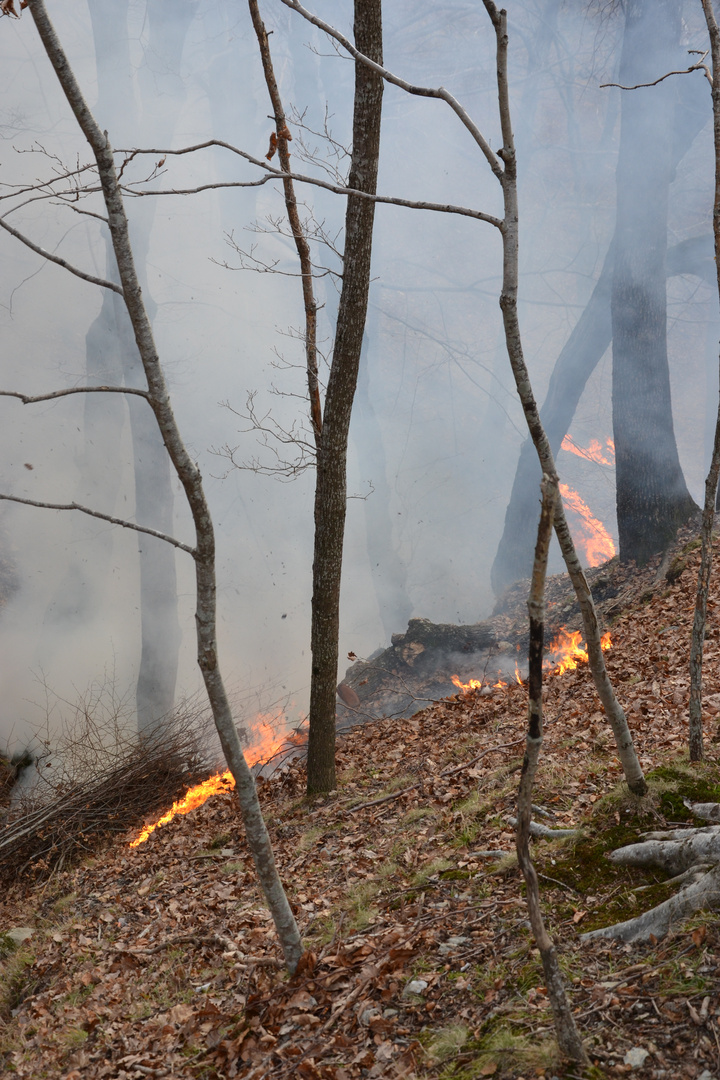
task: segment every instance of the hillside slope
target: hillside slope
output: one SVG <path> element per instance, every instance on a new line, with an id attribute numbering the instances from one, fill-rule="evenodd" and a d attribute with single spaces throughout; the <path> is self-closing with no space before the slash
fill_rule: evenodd
<path id="1" fill-rule="evenodd" d="M 288 981 L 241 833 L 233 795 L 221 795 L 155 831 L 143 845 L 130 849 L 131 834 L 75 868 L 34 884 L 20 880 L 0 902 L 0 931 L 33 931 L 19 947 L 3 936 L 1 1056 L 5 1075 L 91 1080 L 103 1077 L 302 1077 L 338 1080 L 360 1077 L 519 1077 L 564 1075 L 554 1056 L 551 1022 L 513 855 L 500 860 L 487 853 L 514 850 L 510 824 L 524 742 L 526 690 L 515 683 L 490 694 L 460 693 L 405 720 L 382 720 L 356 728 L 339 741 L 339 790 L 326 798 L 303 799 L 303 765 L 297 761 L 259 786 L 279 865 L 308 947 L 303 971 Z M 580 839 L 534 843 L 548 925 L 559 947 L 576 1015 L 594 1061 L 611 1075 L 700 1078 L 720 1075 L 720 931 L 711 915 L 650 946 L 580 945 L 580 932 L 621 919 L 667 895 L 659 876 L 611 867 L 602 852 L 635 836 L 644 825 L 688 820 L 681 796 L 717 797 L 720 787 L 715 736 L 720 718 L 720 589 L 714 589 L 709 608 L 705 690 L 708 764 L 691 771 L 684 762 L 689 641 L 697 551 L 684 552 L 672 585 L 663 578 L 613 624 L 608 666 L 628 713 L 642 764 L 651 776 L 651 796 L 640 802 L 623 793 L 618 762 L 586 666 L 546 679 L 546 734 L 535 800 L 551 827 L 585 826 Z"/>

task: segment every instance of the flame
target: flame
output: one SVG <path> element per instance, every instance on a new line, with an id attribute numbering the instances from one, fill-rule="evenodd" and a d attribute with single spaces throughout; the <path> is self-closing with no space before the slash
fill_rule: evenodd
<path id="1" fill-rule="evenodd" d="M 563 674 L 567 671 L 575 670 L 580 662 L 586 663 L 588 659 L 588 653 L 585 645 L 582 641 L 581 631 L 570 632 L 561 629 L 546 650 L 550 655 L 544 662 L 544 667 L 556 674 Z M 610 631 L 601 636 L 601 650 L 606 651 L 612 647 Z"/>
<path id="2" fill-rule="evenodd" d="M 580 525 L 580 534 L 576 541 L 583 553 L 590 567 L 596 566 L 609 559 L 615 555 L 615 546 L 613 541 L 602 522 L 595 518 L 587 505 L 578 494 L 564 483 L 560 483 L 559 488 L 563 500 L 568 509 L 574 514 Z"/>
<path id="3" fill-rule="evenodd" d="M 562 439 L 561 448 L 578 456 L 602 465 L 615 466 L 615 448 L 614 441 L 608 437 L 605 441 L 607 455 L 606 457 L 601 444 L 597 439 L 591 439 L 589 445 L 584 448 L 577 445 L 569 434 Z"/>
<path id="4" fill-rule="evenodd" d="M 543 660 L 543 669 L 554 674 L 563 674 L 568 671 L 575 670 L 579 663 L 588 662 L 588 653 L 580 631 L 569 632 L 562 628 L 548 646 L 546 651 L 549 655 Z M 464 692 L 479 690 L 486 684 L 482 680 L 472 679 L 467 683 L 463 683 L 457 675 L 453 675 L 451 681 L 459 689 Z M 608 630 L 601 638 L 601 650 L 606 651 L 612 647 L 611 635 Z M 520 685 L 524 684 L 517 662 L 515 668 L 515 680 Z M 496 683 L 492 684 L 494 688 L 504 688 L 509 684 L 500 678 Z"/>
<path id="5" fill-rule="evenodd" d="M 190 788 L 182 799 L 174 802 L 171 808 L 167 811 L 155 822 L 144 827 L 138 837 L 130 843 L 129 847 L 134 848 L 145 842 L 155 829 L 168 823 L 178 814 L 186 814 L 205 803 L 209 797 L 229 792 L 235 788 L 235 780 L 229 769 L 222 773 L 217 773 L 206 780 Z M 293 743 L 299 744 L 304 741 L 304 735 L 298 732 L 288 735 L 286 731 L 278 736 L 277 729 L 279 722 L 286 723 L 284 713 L 274 714 L 258 714 L 253 725 L 254 733 L 257 739 L 253 746 L 244 751 L 244 756 L 249 767 L 268 762 L 282 749 Z"/>
<path id="6" fill-rule="evenodd" d="M 464 691 L 475 690 L 481 689 L 483 686 L 483 680 L 472 679 L 467 683 L 462 683 L 458 675 L 453 675 L 451 679 L 452 683 L 458 688 Z"/>

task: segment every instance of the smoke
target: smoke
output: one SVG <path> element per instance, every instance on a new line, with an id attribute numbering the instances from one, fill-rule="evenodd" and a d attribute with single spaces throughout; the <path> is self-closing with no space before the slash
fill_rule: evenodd
<path id="1" fill-rule="evenodd" d="M 489 575 L 525 429 L 509 374 L 499 314 L 500 242 L 492 227 L 466 219 L 380 205 L 377 213 L 370 318 L 351 444 L 347 528 L 340 651 L 368 656 L 413 616 L 476 623 L 493 603 Z M 295 719 L 308 703 L 313 474 L 288 482 L 231 467 L 217 449 L 231 445 L 238 461 L 264 454 L 237 415 L 254 390 L 257 412 L 288 428 L 305 415 L 302 343 L 292 336 L 304 321 L 293 246 L 269 223 L 284 216 L 278 185 L 128 199 L 128 210 L 177 418 L 204 476 L 217 527 L 221 662 L 231 684 L 242 690 L 246 723 L 281 700 Z M 521 180 L 521 319 L 536 396 L 543 401 L 554 363 L 594 288 L 613 230 L 620 91 L 598 89 L 616 76 L 623 20 L 592 5 L 568 5 L 556 0 L 519 0 L 509 6 L 512 86 Z M 184 146 L 218 137 L 262 158 L 267 149 L 270 111 L 247 12 L 242 5 L 135 0 L 109 5 L 94 2 L 51 11 L 81 84 L 116 148 Z M 140 666 L 141 605 L 136 535 L 76 515 L 4 504 L 2 558 L 11 560 L 19 587 L 1 611 L 0 740 L 20 745 L 47 714 L 46 686 L 62 702 L 106 676 L 121 688 L 133 687 Z M 3 212 L 37 243 L 101 278 L 108 273 L 102 224 L 77 210 L 100 210 L 97 200 L 68 205 L 11 195 L 12 189 L 89 158 L 39 46 L 31 20 L 0 20 L 0 66 L 4 81 L 0 119 Z M 19 496 L 55 502 L 75 500 L 131 519 L 135 515 L 134 447 L 126 402 L 98 397 L 90 427 L 83 396 L 40 405 L 0 401 L 0 489 Z M 0 292 L 4 389 L 41 393 L 86 382 L 87 334 L 102 315 L 101 293 L 1 235 Z M 469 109 L 494 147 L 499 147 L 493 35 L 483 9 L 465 1 L 442 5 L 397 0 L 386 6 L 386 64 L 412 82 L 449 88 Z M 380 192 L 501 212 L 501 192 L 474 144 L 446 106 L 386 88 Z M 275 1 L 262 5 L 284 98 L 316 133 L 327 122 L 338 145 L 349 143 L 353 71 L 319 33 Z M 708 285 L 687 276 L 672 280 L 669 303 L 669 347 L 679 455 L 690 490 L 698 498 L 704 481 L 706 340 L 717 304 Z M 181 158 L 135 158 L 123 175 L 128 185 L 166 190 L 257 178 L 257 171 L 226 151 L 214 149 Z M 712 173 L 708 128 L 682 157 L 671 191 L 669 233 L 674 242 L 709 232 Z M 611 437 L 610 358 L 606 353 L 585 388 L 570 431 L 579 446 Z M 564 453 L 560 473 L 615 537 L 612 471 Z M 175 552 L 181 640 L 177 693 L 195 692 L 192 559 Z M 331 247 L 315 245 L 316 262 L 332 272 L 318 278 L 323 349 L 330 353 L 341 262 Z M 327 236 L 342 241 L 343 202 L 325 191 L 301 189 Z M 243 272 L 225 238 L 229 235 L 278 273 Z M 705 47 L 696 5 L 687 4 L 683 47 Z M 321 1 L 316 11 L 351 34 L 351 6 Z M 173 480 L 174 535 L 191 542 L 190 518 Z M 292 159 L 298 171 L 322 171 L 301 159 L 296 129 Z M 104 364 L 117 344 L 112 328 L 98 353 Z M 304 140 L 324 155 L 327 145 L 307 131 Z M 257 221 L 267 232 L 245 232 Z"/>

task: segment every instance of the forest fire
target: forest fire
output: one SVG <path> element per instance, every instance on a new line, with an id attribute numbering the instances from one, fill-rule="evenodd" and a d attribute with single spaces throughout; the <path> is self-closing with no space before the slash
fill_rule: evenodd
<path id="1" fill-rule="evenodd" d="M 608 437 L 605 441 L 606 450 L 604 453 L 601 443 L 596 439 L 592 439 L 587 447 L 579 447 L 573 440 L 571 436 L 566 435 L 562 441 L 561 448 L 578 456 L 601 465 L 614 466 L 615 462 L 615 445 L 613 440 Z"/>
<path id="2" fill-rule="evenodd" d="M 559 675 L 577 668 L 579 663 L 586 663 L 588 659 L 587 649 L 582 640 L 582 631 L 569 632 L 562 628 L 546 648 L 547 655 L 543 662 L 543 668 L 546 672 Z M 453 675 L 451 680 L 454 686 L 464 692 L 479 690 L 486 686 L 490 686 L 495 689 L 507 687 L 508 683 L 501 679 L 492 684 L 485 683 L 484 680 L 471 679 L 468 683 L 463 683 L 457 675 Z M 612 646 L 611 635 L 609 631 L 601 637 L 601 649 L 607 652 Z M 521 686 L 523 681 L 516 662 L 515 669 L 515 679 Z"/>
<path id="3" fill-rule="evenodd" d="M 204 804 L 210 797 L 228 792 L 234 789 L 235 781 L 230 771 L 216 774 L 189 789 L 183 798 L 173 803 L 172 807 L 155 822 L 145 826 L 136 839 L 131 842 L 129 846 L 134 848 L 145 842 L 155 829 L 170 822 L 177 814 L 186 814 Z M 287 734 L 278 735 L 272 725 L 284 720 L 284 716 L 281 712 L 278 716 L 259 714 L 254 723 L 262 729 L 258 741 L 243 753 L 249 767 L 269 762 L 278 752 L 294 744 L 299 745 L 306 740 L 304 734 L 296 732 Z"/>
<path id="4" fill-rule="evenodd" d="M 579 536 L 575 538 L 578 546 L 582 551 L 590 567 L 597 566 L 611 558 L 615 555 L 615 546 L 613 541 L 602 522 L 595 518 L 587 505 L 577 492 L 570 488 L 565 483 L 560 483 L 559 488 L 564 504 L 572 513 L 575 520 L 579 525 Z"/>

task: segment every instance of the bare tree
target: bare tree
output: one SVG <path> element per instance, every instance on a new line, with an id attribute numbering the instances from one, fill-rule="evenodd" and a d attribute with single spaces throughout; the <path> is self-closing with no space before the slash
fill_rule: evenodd
<path id="1" fill-rule="evenodd" d="M 436 89 L 411 84 L 383 67 L 381 63 L 366 55 L 329 24 L 306 10 L 298 0 L 280 0 L 287 6 L 330 35 L 356 60 L 409 94 L 444 100 L 469 132 L 501 187 L 505 216 L 501 219 L 474 210 L 472 216 L 495 226 L 501 234 L 503 249 L 503 273 L 500 300 L 506 345 L 516 387 L 531 437 L 543 471 L 547 475 L 556 475 L 554 456 L 540 417 L 524 357 L 517 308 L 519 273 L 519 221 L 516 158 L 510 111 L 507 58 L 508 43 L 506 13 L 498 10 L 492 0 L 482 0 L 496 32 L 498 103 L 503 145 L 496 154 L 478 127 L 457 99 L 444 87 Z M 577 597 L 582 617 L 591 671 L 599 697 L 614 734 L 618 755 L 629 787 L 635 794 L 644 795 L 647 787 L 624 713 L 609 679 L 601 646 L 601 636 L 593 599 L 567 524 L 562 503 L 559 499 L 555 509 L 555 530 L 564 560 Z"/>
<path id="2" fill-rule="evenodd" d="M 711 461 L 705 484 L 705 494 L 701 530 L 701 552 L 690 652 L 689 741 L 690 761 L 698 761 L 703 759 L 702 689 L 702 666 L 709 584 L 712 565 L 712 532 L 720 472 L 720 396 Z M 715 193 L 713 213 L 713 227 L 718 296 L 720 297 L 720 189 L 720 80 L 717 76 L 720 71 L 720 31 L 710 0 L 701 0 L 709 35 L 712 59 L 712 99 L 715 166 Z"/>
<path id="3" fill-rule="evenodd" d="M 44 48 L 76 120 L 91 149 L 96 163 L 120 284 L 95 278 L 95 282 L 121 296 L 128 312 L 148 389 L 127 391 L 144 398 L 155 419 L 168 454 L 186 497 L 195 528 L 195 545 L 191 548 L 168 536 L 162 537 L 193 555 L 196 571 L 196 606 L 197 656 L 223 751 L 234 778 L 248 841 L 263 891 L 272 914 L 289 971 L 294 972 L 303 950 L 297 926 L 278 874 L 253 779 L 243 755 L 240 736 L 236 727 L 218 663 L 216 625 L 215 542 L 213 523 L 199 470 L 188 454 L 174 416 L 136 270 L 123 200 L 111 145 L 89 109 L 46 10 L 44 0 L 29 0 L 28 6 Z M 135 526 L 140 531 L 159 536 L 156 530 Z M 105 392 L 127 392 L 121 387 L 108 387 Z M 72 268 L 79 277 L 89 277 L 84 273 Z M 114 521 L 105 514 L 94 515 Z"/>
<path id="4" fill-rule="evenodd" d="M 532 811 L 532 792 L 543 739 L 542 687 L 543 681 L 544 617 L 544 594 L 549 547 L 552 534 L 555 505 L 559 497 L 558 478 L 545 475 L 541 484 L 542 502 L 528 606 L 529 620 L 528 726 L 525 752 L 519 789 L 516 840 L 518 861 L 526 883 L 528 911 L 532 930 L 539 949 L 560 1049 L 569 1059 L 585 1064 L 589 1062 L 568 1002 L 554 945 L 546 929 L 542 915 L 537 874 L 530 855 L 529 842 Z"/>

